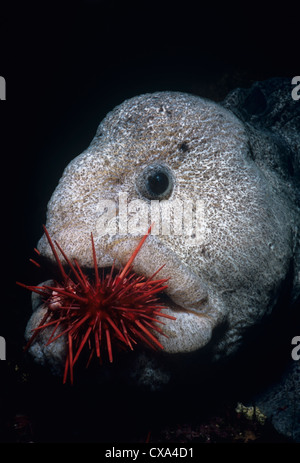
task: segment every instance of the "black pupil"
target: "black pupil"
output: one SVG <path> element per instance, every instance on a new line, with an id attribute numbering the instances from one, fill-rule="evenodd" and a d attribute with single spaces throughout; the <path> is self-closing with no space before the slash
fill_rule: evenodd
<path id="1" fill-rule="evenodd" d="M 148 177 L 148 184 L 149 190 L 153 193 L 157 195 L 159 195 L 163 193 L 168 189 L 169 183 L 169 179 L 167 175 L 162 172 L 158 172 Z"/>

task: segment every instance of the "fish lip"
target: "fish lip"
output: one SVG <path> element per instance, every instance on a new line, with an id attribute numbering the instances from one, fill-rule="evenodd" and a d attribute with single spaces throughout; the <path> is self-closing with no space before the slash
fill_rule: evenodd
<path id="1" fill-rule="evenodd" d="M 184 312 L 193 314 L 197 316 L 203 316 L 205 313 L 203 309 L 207 308 L 208 304 L 208 296 L 203 297 L 197 304 L 198 309 L 194 308 L 186 307 L 182 304 L 179 304 L 174 301 L 171 294 L 168 294 L 168 289 L 165 290 L 158 294 L 159 302 L 161 303 L 167 308 L 168 308 L 175 312 Z"/>
<path id="2" fill-rule="evenodd" d="M 168 287 L 166 289 L 157 294 L 157 302 L 163 306 L 163 308 L 168 308 L 176 313 L 177 312 L 184 312 L 193 314 L 197 316 L 203 316 L 205 312 L 202 310 L 208 308 L 208 296 L 206 295 L 195 304 L 192 305 L 195 307 L 190 307 L 190 303 L 184 304 L 180 304 L 172 298 L 172 291 L 170 291 Z M 112 265 L 107 265 L 102 267 L 98 267 L 99 274 L 100 276 L 104 275 L 104 276 L 111 272 L 112 266 L 116 272 L 120 271 L 123 267 L 119 261 L 115 260 Z M 94 267 L 86 266 L 80 266 L 82 271 L 88 278 L 92 280 L 94 279 L 95 271 Z M 45 284 L 52 285 L 59 281 L 59 279 L 49 275 L 49 278 L 47 278 L 41 282 L 40 282 L 38 286 L 42 286 Z M 49 266 L 49 267 L 53 267 L 53 261 L 47 257 L 45 259 Z M 144 275 L 136 273 L 136 275 L 141 276 L 148 278 Z M 68 266 L 64 266 L 65 270 L 66 270 Z M 159 273 L 158 278 L 159 280 Z"/>

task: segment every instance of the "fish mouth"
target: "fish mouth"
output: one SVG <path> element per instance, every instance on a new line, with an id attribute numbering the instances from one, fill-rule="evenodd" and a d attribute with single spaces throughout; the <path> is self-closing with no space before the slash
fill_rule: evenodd
<path id="1" fill-rule="evenodd" d="M 159 268 L 160 270 L 154 279 L 168 279 L 167 288 L 157 295 L 158 302 L 162 307 L 161 311 L 168 317 L 160 319 L 164 324 L 162 328 L 163 333 L 155 333 L 156 337 L 163 347 L 165 353 L 174 354 L 192 352 L 202 348 L 210 341 L 214 327 L 217 321 L 215 312 L 212 308 L 210 301 L 209 293 L 200 279 L 187 265 L 182 262 L 176 254 L 167 247 L 161 245 L 156 236 L 149 235 L 132 263 L 132 272 L 149 279 Z M 114 237 L 106 243 L 105 247 L 95 239 L 96 258 L 99 274 L 105 276 L 114 267 L 116 271 L 121 270 L 128 261 L 141 237 L 126 237 L 121 239 Z M 60 245 L 71 259 L 76 259 L 84 272 L 90 276 L 94 270 L 93 263 L 90 258 L 91 252 L 89 243 L 89 252 L 82 248 L 71 256 L 68 251 L 71 250 L 70 243 L 64 240 L 62 235 L 54 238 Z M 53 262 L 53 256 L 44 234 L 38 245 L 38 249 L 45 258 Z"/>
<path id="2" fill-rule="evenodd" d="M 192 352 L 202 348 L 210 341 L 214 327 L 217 323 L 219 314 L 211 305 L 209 292 L 204 283 L 199 276 L 194 273 L 189 266 L 182 262 L 176 253 L 166 246 L 154 235 L 150 235 L 133 262 L 133 271 L 146 277 L 150 277 L 158 268 L 162 267 L 156 278 L 168 279 L 167 287 L 160 295 L 160 299 L 164 306 L 163 313 L 170 316 L 176 317 L 176 321 L 165 319 L 164 336 L 158 333 L 157 338 L 164 348 L 165 352 L 172 354 Z M 126 263 L 136 241 L 127 237 L 121 241 L 113 239 L 109 247 L 110 254 L 122 265 Z"/>
<path id="3" fill-rule="evenodd" d="M 192 352 L 202 348 L 210 341 L 212 335 L 213 325 L 213 318 L 209 313 L 208 297 L 198 302 L 198 308 L 196 309 L 185 307 L 176 303 L 166 292 L 163 292 L 159 298 L 165 308 L 163 312 L 169 315 L 176 317 L 176 321 L 173 323 L 167 320 L 164 331 L 167 337 L 158 336 L 159 340 L 164 346 L 165 351 L 171 354 Z"/>

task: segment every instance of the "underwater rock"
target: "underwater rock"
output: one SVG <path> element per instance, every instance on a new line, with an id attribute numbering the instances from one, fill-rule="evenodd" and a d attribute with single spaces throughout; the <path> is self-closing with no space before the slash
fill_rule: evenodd
<path id="1" fill-rule="evenodd" d="M 268 418 L 276 430 L 281 434 L 296 442 L 300 442 L 300 362 L 292 362 L 286 369 L 279 380 L 274 384 L 270 385 L 267 389 L 262 391 L 254 400 L 257 405 Z"/>

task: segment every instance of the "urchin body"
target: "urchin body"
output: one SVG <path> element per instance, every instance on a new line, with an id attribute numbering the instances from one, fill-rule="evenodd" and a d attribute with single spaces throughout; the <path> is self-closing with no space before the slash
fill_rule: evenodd
<path id="1" fill-rule="evenodd" d="M 140 237 L 116 233 L 108 235 L 99 230 L 99 221 L 103 212 L 99 206 L 104 199 L 117 203 L 121 193 L 125 194 L 128 201 L 140 200 L 149 206 L 150 199 L 144 196 L 143 182 L 150 167 L 168 172 L 172 186 L 167 197 L 157 195 L 157 201 L 198 201 L 201 205 L 201 224 L 196 237 L 191 236 L 159 233 L 150 235 L 135 260 L 133 268 L 136 273 L 148 277 L 163 265 L 159 278 L 169 278 L 169 286 L 166 292 L 170 302 L 165 313 L 176 316 L 176 322 L 167 324 L 165 331 L 169 338 L 158 337 L 168 354 L 187 353 L 199 350 L 210 342 L 213 359 L 226 357 L 239 348 L 248 329 L 270 313 L 276 304 L 289 269 L 294 264 L 297 241 L 298 211 L 290 193 L 293 186 L 262 162 L 257 163 L 253 157 L 253 133 L 231 112 L 216 103 L 191 95 L 174 92 L 160 92 L 138 96 L 126 101 L 106 116 L 87 150 L 73 160 L 67 167 L 48 205 L 46 226 L 53 239 L 57 240 L 70 259 L 76 258 L 83 268 L 93 267 L 90 245 L 91 231 L 94 237 L 98 268 L 109 266 L 114 262 L 121 267 L 125 264 L 138 242 Z M 44 255 L 52 259 L 51 251 L 44 235 L 39 242 L 38 249 Z M 42 338 L 31 347 L 33 355 L 44 358 Z M 27 326 L 27 334 L 38 324 L 35 312 Z M 55 366 L 63 362 L 64 350 L 62 345 L 59 356 L 55 350 Z M 215 328 L 224 326 L 222 335 L 214 339 Z M 51 357 L 52 346 L 48 346 L 47 357 Z M 295 283 L 294 298 L 300 292 Z M 128 214 L 134 221 L 134 210 Z"/>

